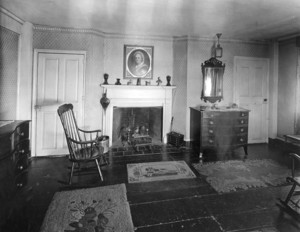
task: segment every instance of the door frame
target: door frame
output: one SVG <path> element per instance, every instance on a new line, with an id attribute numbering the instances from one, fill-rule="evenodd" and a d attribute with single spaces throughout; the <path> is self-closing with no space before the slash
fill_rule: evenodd
<path id="1" fill-rule="evenodd" d="M 264 142 L 268 143 L 269 133 L 269 117 L 270 97 L 269 91 L 270 87 L 269 85 L 270 73 L 270 59 L 268 58 L 254 57 L 238 56 L 234 56 L 234 62 L 233 67 L 234 65 L 233 76 L 233 102 L 235 102 L 239 104 L 237 96 L 237 91 L 236 93 L 237 87 L 237 76 L 238 78 L 237 71 L 237 60 L 243 60 L 262 61 L 266 61 L 267 65 L 267 75 L 266 79 L 267 83 L 266 82 L 267 90 L 266 88 L 267 93 L 266 94 L 268 101 L 267 100 L 266 111 L 267 115 L 266 116 L 266 141 Z"/>
<path id="2" fill-rule="evenodd" d="M 85 80 L 86 60 L 86 51 L 76 50 L 62 50 L 42 49 L 34 49 L 33 66 L 33 81 L 32 86 L 33 84 L 32 95 L 32 103 L 31 108 L 32 120 L 31 127 L 32 131 L 31 150 L 31 154 L 36 157 L 36 133 L 37 125 L 36 127 L 37 120 L 37 116 L 36 112 L 35 107 L 37 100 L 37 88 L 38 68 L 38 62 L 39 54 L 68 54 L 79 55 L 83 55 L 83 87 L 82 94 L 83 92 L 82 101 L 82 120 L 84 123 L 84 117 L 85 113 L 84 110 L 85 90 L 85 86 L 86 78 Z"/>

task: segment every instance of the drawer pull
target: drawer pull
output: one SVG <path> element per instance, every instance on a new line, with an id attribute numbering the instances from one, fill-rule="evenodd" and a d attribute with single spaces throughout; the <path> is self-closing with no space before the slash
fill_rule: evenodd
<path id="1" fill-rule="evenodd" d="M 20 154 L 24 154 L 25 152 L 24 148 L 23 150 L 20 150 L 19 152 Z"/>
<path id="2" fill-rule="evenodd" d="M 214 132 L 211 128 L 208 132 L 211 134 L 215 133 Z"/>
<path id="3" fill-rule="evenodd" d="M 25 168 L 21 165 L 19 166 L 18 167 L 19 170 L 23 170 Z"/>
<path id="4" fill-rule="evenodd" d="M 212 125 L 215 123 L 213 121 L 209 121 L 209 124 Z"/>
<path id="5" fill-rule="evenodd" d="M 209 139 L 208 141 L 211 145 L 214 141 L 212 139 Z"/>
<path id="6" fill-rule="evenodd" d="M 22 138 L 24 136 L 24 132 L 19 132 L 18 135 L 20 135 Z"/>
<path id="7" fill-rule="evenodd" d="M 241 127 L 240 132 L 244 132 L 244 128 L 242 128 Z"/>
<path id="8" fill-rule="evenodd" d="M 240 142 L 244 142 L 244 139 L 242 138 L 240 138 Z"/>
<path id="9" fill-rule="evenodd" d="M 23 183 L 17 183 L 16 186 L 20 188 L 23 186 Z"/>
<path id="10" fill-rule="evenodd" d="M 244 120 L 239 121 L 242 123 L 240 124 L 244 124 Z"/>

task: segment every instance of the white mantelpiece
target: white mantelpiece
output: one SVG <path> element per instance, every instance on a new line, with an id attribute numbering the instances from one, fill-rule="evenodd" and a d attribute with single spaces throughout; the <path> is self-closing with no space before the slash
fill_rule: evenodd
<path id="1" fill-rule="evenodd" d="M 112 144 L 113 116 L 113 111 L 114 107 L 155 107 L 159 106 L 163 107 L 163 120 L 162 124 L 163 126 L 162 130 L 163 142 L 166 143 L 167 141 L 167 135 L 170 131 L 170 128 L 172 116 L 172 107 L 173 89 L 177 88 L 174 86 L 146 86 L 124 85 L 101 85 L 103 92 L 106 92 L 107 96 L 110 100 L 110 103 L 106 110 L 107 111 L 103 111 L 103 134 L 108 135 L 110 139 L 110 144 Z"/>

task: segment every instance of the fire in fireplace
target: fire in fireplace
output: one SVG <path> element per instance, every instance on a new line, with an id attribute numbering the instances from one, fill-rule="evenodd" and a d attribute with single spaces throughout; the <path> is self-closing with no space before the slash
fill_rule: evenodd
<path id="1" fill-rule="evenodd" d="M 162 142 L 162 125 L 163 111 L 163 107 L 113 107 L 113 126 L 112 141 L 113 145 L 123 145 L 132 141 L 135 140 L 135 142 L 139 140 L 146 143 L 152 142 L 153 143 L 158 142 Z"/>

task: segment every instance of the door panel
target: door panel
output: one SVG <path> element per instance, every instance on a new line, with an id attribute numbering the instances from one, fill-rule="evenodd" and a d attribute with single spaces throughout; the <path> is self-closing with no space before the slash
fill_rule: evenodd
<path id="1" fill-rule="evenodd" d="M 249 132 L 248 139 L 249 143 L 255 143 L 268 142 L 268 67 L 268 60 L 264 59 L 247 57 L 235 57 L 235 61 L 234 100 L 238 105 L 242 107 L 250 110 L 249 119 Z"/>
<path id="2" fill-rule="evenodd" d="M 60 120 L 57 114 L 57 110 L 60 105 L 65 103 L 69 103 L 73 104 L 79 126 L 82 126 L 83 116 L 83 105 L 82 101 L 83 97 L 84 75 L 84 55 L 70 54 L 65 54 L 39 53 L 37 61 L 37 80 L 36 115 L 36 156 L 54 155 L 67 154 L 68 152 L 66 141 Z"/>

